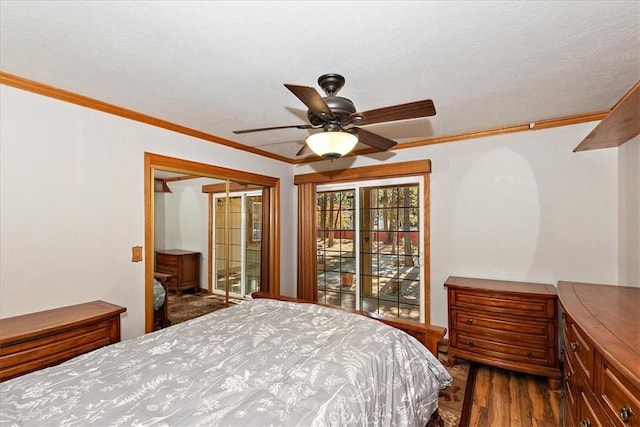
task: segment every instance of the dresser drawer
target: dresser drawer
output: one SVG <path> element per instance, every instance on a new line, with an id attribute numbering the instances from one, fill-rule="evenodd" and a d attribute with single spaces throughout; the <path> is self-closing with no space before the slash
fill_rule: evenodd
<path id="1" fill-rule="evenodd" d="M 67 360 L 79 354 L 85 353 L 104 346 L 111 343 L 111 322 L 100 322 L 100 323 L 64 332 L 34 341 L 29 341 L 0 349 L 0 365 L 3 377 L 9 378 L 33 371 L 43 366 L 51 366 Z"/>
<path id="2" fill-rule="evenodd" d="M 474 311 L 479 310 L 499 314 L 504 314 L 516 316 L 531 317 L 543 319 L 554 319 L 556 315 L 556 306 L 555 299 L 505 294 L 496 292 L 492 293 L 462 290 L 450 289 L 450 304 L 456 308 L 465 308 Z"/>
<path id="3" fill-rule="evenodd" d="M 594 350 L 589 341 L 585 339 L 576 325 L 572 320 L 569 320 L 567 330 L 567 347 L 565 351 L 573 354 L 575 361 L 574 369 L 581 372 L 584 377 L 586 382 L 589 387 L 593 388 L 594 355 Z"/>
<path id="4" fill-rule="evenodd" d="M 454 329 L 451 333 L 451 343 L 457 348 L 472 353 L 476 353 L 480 356 L 486 355 L 494 359 L 524 363 L 543 365 L 549 365 L 549 355 L 544 346 L 532 347 L 527 347 L 522 343 L 515 345 L 499 342 L 458 331 Z"/>
<path id="5" fill-rule="evenodd" d="M 604 417 L 602 417 L 597 409 L 597 405 L 587 389 L 581 389 L 579 400 L 579 412 L 580 416 L 579 425 L 586 427 L 600 427 L 609 426 L 610 424 L 606 422 Z"/>
<path id="6" fill-rule="evenodd" d="M 158 267 L 161 266 L 165 268 L 177 269 L 178 262 L 178 258 L 174 256 L 165 255 L 161 254 L 157 254 L 156 258 L 156 262 Z"/>
<path id="7" fill-rule="evenodd" d="M 544 320 L 519 319 L 511 317 L 502 317 L 481 312 L 474 313 L 452 309 L 452 328 L 472 334 L 479 334 L 486 335 L 496 340 L 510 342 L 516 340 L 537 343 L 540 345 L 556 342 L 554 323 Z"/>
<path id="8" fill-rule="evenodd" d="M 604 412 L 614 421 L 615 425 L 619 426 L 640 427 L 640 400 L 639 402 L 640 391 L 627 381 L 625 377 L 605 360 L 601 360 L 600 367 L 597 371 L 598 375 L 596 382 L 595 390 L 603 405 Z"/>
<path id="9" fill-rule="evenodd" d="M 567 353 L 564 362 L 564 375 L 566 398 L 566 402 L 569 407 L 568 409 L 570 413 L 574 413 L 576 409 L 578 392 L 578 377 L 573 366 L 574 366 L 575 362 L 575 356 L 571 353 Z"/>

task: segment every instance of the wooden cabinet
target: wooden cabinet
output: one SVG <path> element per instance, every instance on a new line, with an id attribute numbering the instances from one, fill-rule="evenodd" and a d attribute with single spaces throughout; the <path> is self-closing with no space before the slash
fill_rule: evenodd
<path id="1" fill-rule="evenodd" d="M 0 381 L 2 381 L 57 364 L 89 351 L 120 341 L 120 314 L 126 311 L 126 308 L 100 301 L 81 304 L 24 315 L 8 318 L 0 319 Z"/>
<path id="2" fill-rule="evenodd" d="M 156 259 L 155 272 L 167 274 L 173 276 L 167 283 L 168 289 L 175 291 L 179 294 L 184 290 L 193 288 L 197 291 L 200 286 L 199 282 L 200 264 L 200 253 L 182 250 L 173 249 L 169 250 L 156 251 Z"/>
<path id="3" fill-rule="evenodd" d="M 566 399 L 562 409 L 566 426 L 618 426 L 633 427 L 640 426 L 640 288 L 569 282 L 558 283 L 558 292 L 562 311 L 562 339 Z"/>
<path id="4" fill-rule="evenodd" d="M 449 358 L 460 358 L 515 371 L 549 377 L 552 389 L 559 389 L 562 374 L 559 365 L 558 337 L 557 294 L 553 285 L 456 277 L 449 277 L 445 283 L 448 291 L 449 339 Z"/>

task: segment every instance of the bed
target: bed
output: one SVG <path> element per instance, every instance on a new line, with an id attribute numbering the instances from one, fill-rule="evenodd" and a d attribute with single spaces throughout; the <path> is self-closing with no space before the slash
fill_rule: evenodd
<path id="1" fill-rule="evenodd" d="M 319 305 L 260 298 L 255 299 L 133 339 L 110 345 L 48 368 L 0 383 L 0 426 L 88 426 L 140 426 L 144 425 L 167 426 L 258 426 L 267 425 L 298 426 L 352 425 L 413 426 L 438 425 L 437 404 L 439 390 L 450 385 L 452 379 L 434 355 L 414 337 L 396 328 L 367 317 Z"/>

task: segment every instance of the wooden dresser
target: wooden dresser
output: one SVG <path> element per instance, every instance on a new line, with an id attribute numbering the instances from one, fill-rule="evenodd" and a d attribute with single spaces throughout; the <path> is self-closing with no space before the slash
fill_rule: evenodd
<path id="1" fill-rule="evenodd" d="M 515 371 L 548 377 L 553 390 L 559 389 L 562 376 L 559 364 L 558 335 L 558 309 L 556 288 L 552 285 L 456 277 L 449 277 L 445 283 L 448 291 L 449 341 L 448 355 L 453 361 L 457 357 L 464 359 Z"/>
<path id="2" fill-rule="evenodd" d="M 167 283 L 168 289 L 175 291 L 179 294 L 184 290 L 193 288 L 197 291 L 200 286 L 199 282 L 200 264 L 200 253 L 184 250 L 173 249 L 169 250 L 156 251 L 156 259 L 155 272 L 167 274 L 173 276 Z"/>
<path id="3" fill-rule="evenodd" d="M 101 301 L 91 302 L 8 318 L 0 319 L 0 381 L 2 381 L 57 364 L 89 351 L 120 341 L 120 314 L 126 311 L 126 308 Z"/>
<path id="4" fill-rule="evenodd" d="M 565 382 L 565 398 L 563 402 L 563 415 L 566 426 L 626 426 L 633 427 L 640 426 L 640 288 L 568 282 L 560 281 L 557 286 L 563 315 L 562 327 Z"/>

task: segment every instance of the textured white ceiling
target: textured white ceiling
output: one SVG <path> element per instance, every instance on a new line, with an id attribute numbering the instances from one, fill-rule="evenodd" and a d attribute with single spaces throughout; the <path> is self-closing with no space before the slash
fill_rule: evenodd
<path id="1" fill-rule="evenodd" d="M 0 1 L 0 70 L 123 107 L 266 151 L 293 158 L 309 131 L 293 129 L 238 135 L 231 131 L 249 128 L 307 123 L 305 107 L 282 83 L 317 87 L 317 77 L 326 73 L 341 73 L 347 81 L 339 95 L 351 99 L 359 111 L 433 98 L 438 113 L 435 117 L 367 126 L 367 130 L 377 132 L 400 143 L 611 109 L 640 77 L 640 1 L 272 1 Z"/>

